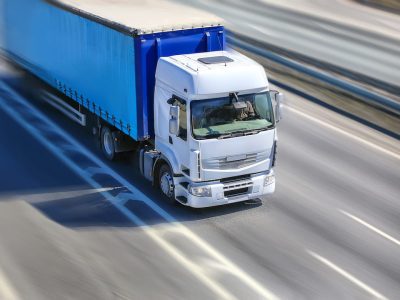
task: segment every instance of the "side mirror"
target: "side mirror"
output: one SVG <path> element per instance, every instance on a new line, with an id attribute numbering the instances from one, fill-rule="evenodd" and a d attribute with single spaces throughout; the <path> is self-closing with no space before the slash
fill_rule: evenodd
<path id="1" fill-rule="evenodd" d="M 276 121 L 279 122 L 282 118 L 282 107 L 284 99 L 284 94 L 280 92 L 275 95 L 276 105 L 276 113 L 275 111 L 276 117 Z"/>
<path id="2" fill-rule="evenodd" d="M 179 133 L 179 107 L 177 106 L 172 106 L 170 107 L 170 111 L 169 130 L 169 134 L 177 136 Z"/>
<path id="3" fill-rule="evenodd" d="M 282 106 L 284 99 L 284 94 L 277 91 L 270 91 L 271 98 L 273 99 L 275 103 L 274 108 L 275 119 L 277 123 L 282 119 Z"/>

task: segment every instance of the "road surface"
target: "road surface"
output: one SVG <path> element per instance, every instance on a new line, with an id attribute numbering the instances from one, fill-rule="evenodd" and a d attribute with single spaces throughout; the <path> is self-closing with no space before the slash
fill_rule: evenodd
<path id="1" fill-rule="evenodd" d="M 400 91 L 400 34 L 400 16 L 381 11 L 346 0 L 336 0 L 332 1 L 288 0 L 277 1 L 271 0 L 253 0 L 249 1 L 231 0 L 214 1 L 210 0 L 184 0 L 175 0 L 186 4 L 190 4 L 215 13 L 226 20 L 228 29 L 253 38 L 308 57 L 321 62 L 330 64 L 365 76 L 383 82 L 380 86 L 390 85 L 390 89 Z"/>
<path id="2" fill-rule="evenodd" d="M 141 177 L 132 162 L 107 163 L 101 158 L 100 151 L 91 134 L 41 102 L 31 85 L 19 73 L 3 65 L 0 69 L 0 141 L 0 299 L 52 300 L 57 299 L 343 299 L 399 299 L 400 289 L 400 143 L 366 127 L 287 92 L 284 120 L 279 125 L 279 149 L 276 194 L 261 201 L 199 210 L 170 206 Z"/>

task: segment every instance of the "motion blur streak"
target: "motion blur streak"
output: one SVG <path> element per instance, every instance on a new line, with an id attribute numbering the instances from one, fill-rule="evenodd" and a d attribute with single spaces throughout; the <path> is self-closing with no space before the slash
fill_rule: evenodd
<path id="1" fill-rule="evenodd" d="M 211 10 L 229 22 L 228 28 L 235 32 L 277 45 L 283 46 L 287 50 L 304 55 L 323 62 L 331 63 L 346 70 L 356 71 L 358 73 L 392 85 L 397 87 L 400 79 L 398 51 L 400 21 L 397 16 L 376 10 L 368 9 L 351 1 L 333 0 L 329 1 L 293 0 L 271 0 L 253 1 L 227 0 L 223 1 L 197 0 L 174 0 L 182 3 L 190 4 L 203 9 Z"/>
<path id="2" fill-rule="evenodd" d="M 73 198 L 82 196 L 86 196 L 90 195 L 114 190 L 119 188 L 117 187 L 109 187 L 111 188 L 88 189 L 82 190 L 66 191 L 62 191 L 43 193 L 28 194 L 12 195 L 14 196 L 6 195 L 0 195 L 0 201 L 11 201 L 21 199 L 28 202 L 45 201 L 49 201 L 63 199 Z"/>
<path id="3" fill-rule="evenodd" d="M 11 285 L 9 281 L 5 276 L 1 269 L 0 270 L 0 299 L 5 300 L 19 300 L 19 297 L 18 297 L 16 292 L 12 286 Z"/>
<path id="4" fill-rule="evenodd" d="M 392 242 L 400 246 L 400 241 L 387 234 L 381 230 L 373 226 L 359 218 L 345 211 L 341 210 L 340 211 L 340 212 L 366 227 L 378 234 Z"/>
<path id="5" fill-rule="evenodd" d="M 400 159 L 400 155 L 377 145 L 373 143 L 363 139 L 346 131 L 334 126 L 300 111 L 291 107 L 286 106 L 285 109 L 287 109 L 307 119 L 316 123 L 339 133 L 359 142 L 372 148 L 379 151 L 384 153 L 396 159 Z"/>
<path id="6" fill-rule="evenodd" d="M 204 251 L 202 256 L 207 258 L 207 262 L 214 261 L 214 265 L 219 267 L 212 271 L 223 270 L 227 273 L 236 278 L 243 284 L 247 286 L 251 291 L 264 299 L 277 300 L 279 298 L 225 257 L 210 245 L 195 234 L 160 207 L 153 201 L 133 186 L 126 180 L 116 173 L 89 151 L 80 144 L 70 135 L 63 130 L 6 85 L 1 83 L 0 88 L 7 92 L 10 97 L 21 107 L 22 111 L 29 111 L 29 115 L 34 115 L 46 126 L 42 128 L 51 128 L 51 131 L 56 133 L 71 145 L 66 146 L 73 149 L 86 157 L 94 163 L 103 173 L 111 176 L 125 187 L 132 195 L 133 200 L 138 198 L 158 213 L 176 228 L 173 232 L 178 233 L 178 237 L 183 239 L 186 243 L 196 246 L 198 250 Z M 156 232 L 141 219 L 124 206 L 124 203 L 119 196 L 113 196 L 108 192 L 100 192 L 104 197 L 131 221 L 141 227 L 147 235 L 180 263 L 196 277 L 200 280 L 221 299 L 236 299 L 222 285 L 217 282 L 219 275 L 211 272 L 205 268 L 209 265 L 204 265 L 204 260 L 196 262 L 195 258 L 188 253 L 183 251 Z M 100 184 L 90 177 L 90 172 L 80 166 L 66 155 L 67 151 L 52 143 L 44 136 L 45 132 L 34 127 L 25 120 L 23 115 L 16 110 L 12 110 L 9 106 L 4 105 L 0 107 L 12 118 L 35 137 L 43 145 L 87 182 L 96 189 L 104 188 Z M 211 277 L 215 274 L 215 278 Z"/>
<path id="7" fill-rule="evenodd" d="M 309 254 L 335 271 L 356 285 L 370 294 L 374 297 L 378 299 L 387 300 L 387 298 L 382 295 L 378 292 L 367 285 L 346 271 L 336 265 L 332 262 L 325 258 L 311 251 L 308 251 Z"/>

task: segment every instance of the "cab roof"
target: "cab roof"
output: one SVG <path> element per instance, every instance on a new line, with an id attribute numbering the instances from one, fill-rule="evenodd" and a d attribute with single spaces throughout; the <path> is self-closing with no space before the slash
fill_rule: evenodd
<path id="1" fill-rule="evenodd" d="M 72 12 L 94 20 L 133 34 L 138 35 L 157 32 L 170 31 L 195 28 L 218 26 L 222 25 L 222 20 L 210 13 L 164 0 L 44 0 L 50 3 Z"/>
<path id="2" fill-rule="evenodd" d="M 200 53 L 159 58 L 156 75 L 157 80 L 175 89 L 180 92 L 185 92 L 189 94 L 200 95 L 224 93 L 236 92 L 252 90 L 259 90 L 268 88 L 268 81 L 264 69 L 261 65 L 247 57 L 237 52 L 223 51 L 213 51 L 215 52 Z"/>

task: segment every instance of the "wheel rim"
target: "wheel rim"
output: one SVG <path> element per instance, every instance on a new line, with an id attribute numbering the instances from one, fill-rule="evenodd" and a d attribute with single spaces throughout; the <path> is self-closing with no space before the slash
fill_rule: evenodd
<path id="1" fill-rule="evenodd" d="M 108 131 L 106 131 L 103 136 L 103 143 L 105 152 L 110 156 L 113 155 L 113 143 L 111 133 Z"/>
<path id="2" fill-rule="evenodd" d="M 173 183 L 173 179 L 169 173 L 167 172 L 165 172 L 161 175 L 160 180 L 160 187 L 162 191 L 166 196 L 171 197 L 172 197 L 173 190 L 174 186 Z"/>

